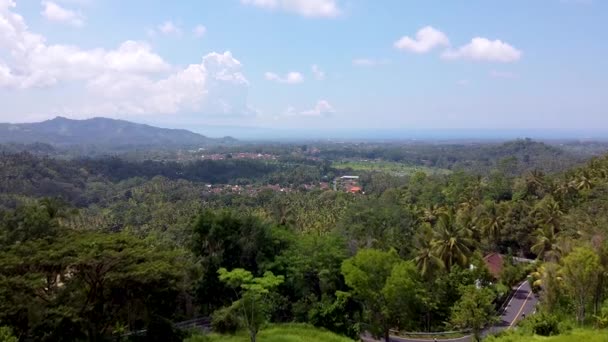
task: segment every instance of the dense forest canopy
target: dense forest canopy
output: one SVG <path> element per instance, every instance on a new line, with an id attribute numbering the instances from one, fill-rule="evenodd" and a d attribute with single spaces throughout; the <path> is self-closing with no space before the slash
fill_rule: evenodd
<path id="1" fill-rule="evenodd" d="M 463 330 L 478 335 L 495 320 L 497 310 L 508 300 L 512 288 L 528 277 L 540 297 L 539 314 L 523 322 L 536 332 L 564 330 L 550 325 L 553 319 L 583 325 L 606 326 L 608 226 L 608 156 L 594 157 L 597 145 L 588 153 L 525 140 L 497 144 L 428 145 L 422 144 L 299 144 L 249 145 L 190 150 L 150 150 L 94 157 L 43 144 L 3 146 L 0 155 L 0 325 L 5 333 L 24 341 L 101 341 L 115 339 L 181 341 L 191 333 L 173 324 L 200 317 L 217 333 L 244 331 L 253 339 L 266 323 L 304 322 L 354 339 L 364 332 L 383 338 L 392 330 L 422 331 Z M 487 267 L 486 256 L 498 253 L 505 258 L 498 274 Z M 366 167 L 354 168 L 337 167 L 344 162 Z"/>

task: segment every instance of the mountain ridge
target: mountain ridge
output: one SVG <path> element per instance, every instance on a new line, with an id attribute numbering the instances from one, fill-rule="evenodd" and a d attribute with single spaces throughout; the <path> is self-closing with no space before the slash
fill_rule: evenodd
<path id="1" fill-rule="evenodd" d="M 161 128 L 149 125 L 122 120 L 100 117 L 78 120 L 58 116 L 52 119 L 34 123 L 0 123 L 0 143 L 45 143 L 58 146 L 81 145 L 122 146 L 188 146 L 234 144 L 238 141 L 232 137 L 212 138 L 184 129 L 175 129 Z"/>

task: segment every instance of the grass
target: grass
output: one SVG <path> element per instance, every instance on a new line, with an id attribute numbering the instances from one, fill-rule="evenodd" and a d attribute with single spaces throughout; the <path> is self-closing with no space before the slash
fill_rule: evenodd
<path id="1" fill-rule="evenodd" d="M 332 167 L 339 169 L 351 169 L 355 171 L 379 171 L 401 176 L 408 175 L 418 172 L 424 172 L 428 174 L 448 174 L 452 171 L 445 169 L 422 166 L 416 166 L 408 165 L 396 162 L 386 161 L 368 160 L 370 161 L 347 161 L 333 162 Z"/>
<path id="2" fill-rule="evenodd" d="M 257 341 L 262 342 L 350 342 L 354 342 L 353 340 L 330 332 L 325 330 L 315 328 L 309 325 L 301 324 L 283 324 L 279 325 L 272 325 L 260 331 L 257 337 Z M 207 336 L 200 336 L 189 338 L 184 342 L 249 342 L 249 338 L 247 334 L 243 332 L 236 335 L 227 335 L 211 334 Z"/>
<path id="3" fill-rule="evenodd" d="M 576 329 L 570 332 L 555 336 L 547 337 L 534 335 L 534 336 L 519 334 L 509 334 L 504 336 L 488 338 L 486 342 L 569 342 L 573 341 L 596 342 L 608 342 L 608 330 L 578 329 Z"/>

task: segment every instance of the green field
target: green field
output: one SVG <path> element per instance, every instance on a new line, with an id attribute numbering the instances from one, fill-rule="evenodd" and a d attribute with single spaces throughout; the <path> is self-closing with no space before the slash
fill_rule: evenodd
<path id="1" fill-rule="evenodd" d="M 354 342 L 353 340 L 327 331 L 315 328 L 309 325 L 301 324 L 284 324 L 280 325 L 273 325 L 261 330 L 257 337 L 257 341 L 262 342 Z M 249 342 L 249 337 L 244 332 L 236 335 L 223 335 L 213 334 L 206 336 L 200 336 L 189 338 L 184 342 Z"/>
<path id="2" fill-rule="evenodd" d="M 339 169 L 351 169 L 357 171 L 376 171 L 385 172 L 400 176 L 413 174 L 417 172 L 423 172 L 429 174 L 448 174 L 452 172 L 446 169 L 436 168 L 416 165 L 416 166 L 408 165 L 396 162 L 370 160 L 368 161 L 341 161 L 332 163 L 332 167 Z"/>
<path id="3" fill-rule="evenodd" d="M 499 337 L 488 338 L 484 341 L 491 342 L 569 342 L 573 341 L 596 342 L 608 342 L 608 330 L 577 329 L 569 333 L 550 337 L 522 335 L 520 334 L 515 334 Z"/>

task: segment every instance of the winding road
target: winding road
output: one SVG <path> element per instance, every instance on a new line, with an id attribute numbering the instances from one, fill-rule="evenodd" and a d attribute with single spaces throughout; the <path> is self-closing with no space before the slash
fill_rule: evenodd
<path id="1" fill-rule="evenodd" d="M 515 326 L 523 317 L 523 314 L 527 316 L 534 313 L 538 299 L 532 291 L 531 287 L 528 281 L 524 281 L 519 284 L 514 293 L 500 317 L 500 320 L 494 325 L 486 329 L 483 334 L 485 335 L 497 333 Z M 389 342 L 426 342 L 433 341 L 433 339 L 417 338 L 411 338 L 391 336 Z M 469 335 L 460 338 L 442 339 L 437 338 L 437 341 L 462 342 L 471 342 L 473 337 Z M 361 337 L 362 341 L 369 342 L 379 342 L 369 337 Z"/>

